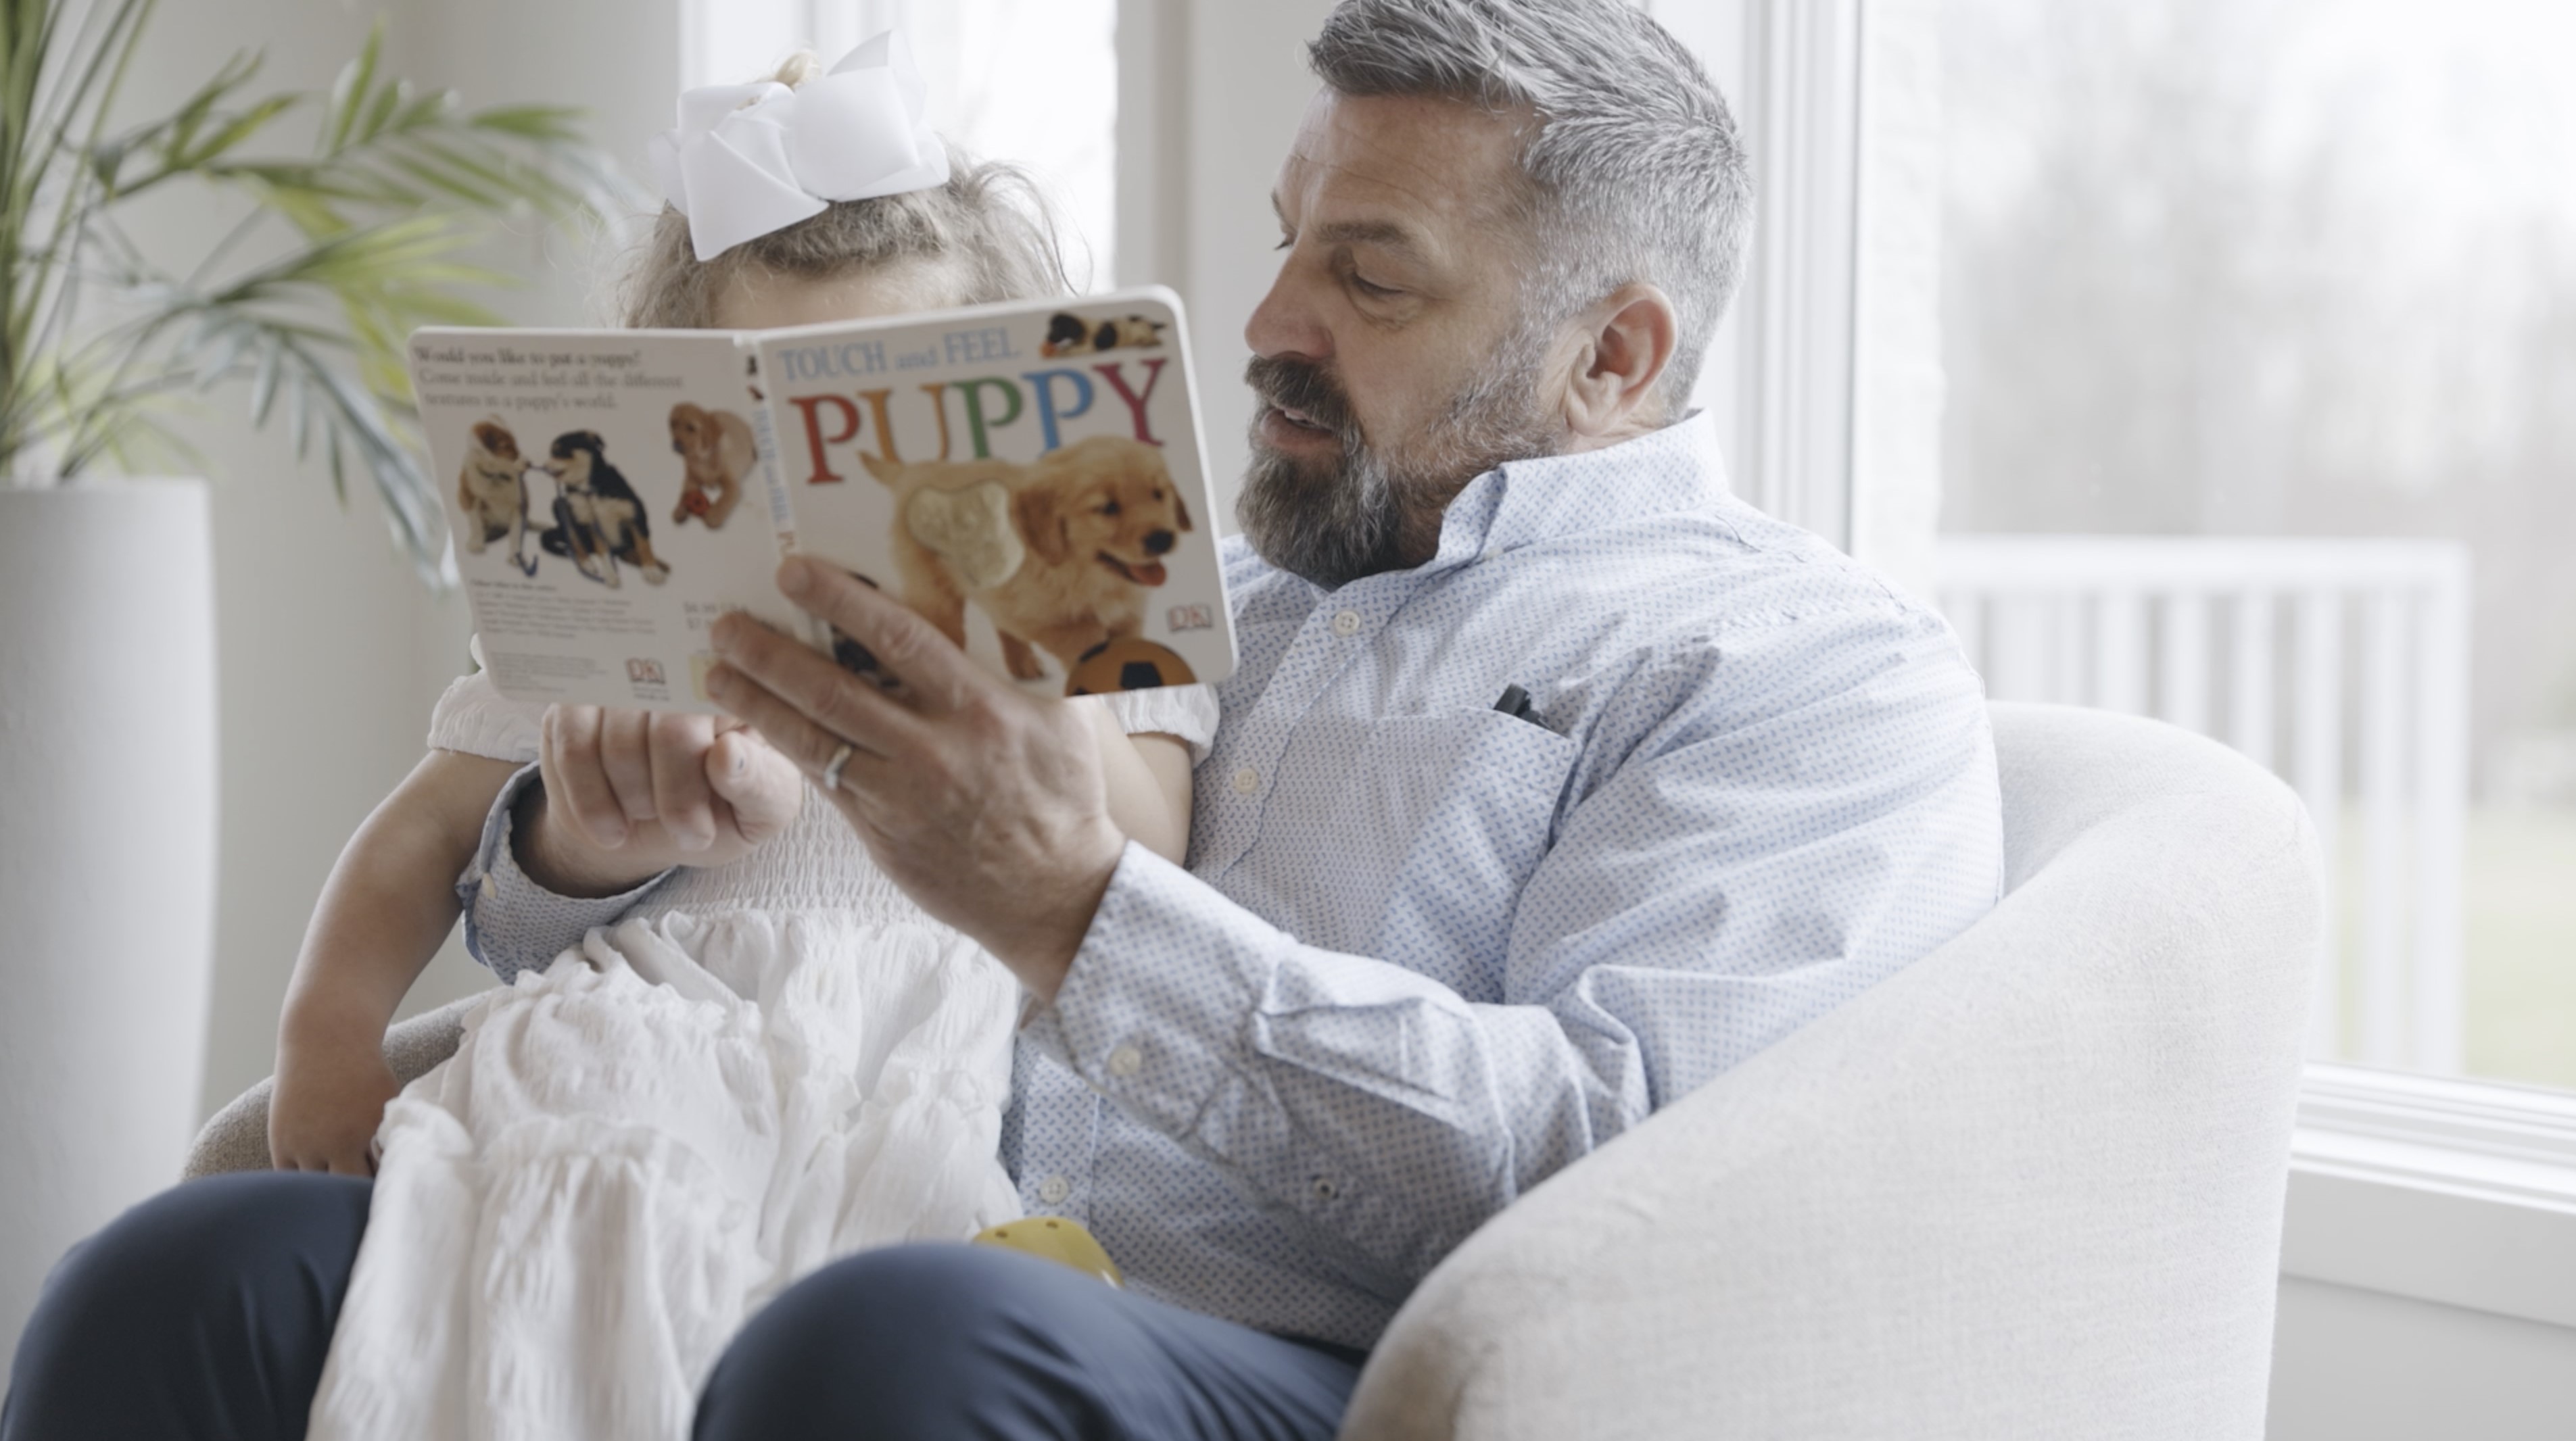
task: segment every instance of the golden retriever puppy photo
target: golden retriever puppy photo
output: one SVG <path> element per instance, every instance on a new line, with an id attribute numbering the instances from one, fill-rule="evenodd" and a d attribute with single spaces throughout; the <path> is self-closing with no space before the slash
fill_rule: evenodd
<path id="1" fill-rule="evenodd" d="M 673 524 L 682 525 L 695 515 L 711 530 L 721 528 L 741 497 L 743 479 L 750 474 L 757 453 L 752 425 L 732 411 L 706 409 L 684 401 L 671 409 L 669 423 L 673 449 L 683 458 L 685 474 L 678 504 L 670 515 Z"/>
<path id="2" fill-rule="evenodd" d="M 466 520 L 462 537 L 469 553 L 482 554 L 491 542 L 507 537 L 509 559 L 527 575 L 535 574 L 536 557 L 527 553 L 524 544 L 527 533 L 524 474 L 530 463 L 519 452 L 514 435 L 496 418 L 487 418 L 471 427 L 472 440 L 459 476 L 458 501 Z"/>
<path id="3" fill-rule="evenodd" d="M 969 601 L 994 623 L 1011 676 L 1032 681 L 1047 674 L 1035 651 L 1045 650 L 1068 672 L 1094 648 L 1141 632 L 1147 591 L 1167 580 L 1164 560 L 1193 522 L 1157 447 L 1123 437 L 1099 436 L 1073 443 L 1025 465 L 1001 461 L 902 463 L 867 458 L 869 471 L 896 493 L 898 521 L 892 539 L 904 602 L 963 647 Z"/>

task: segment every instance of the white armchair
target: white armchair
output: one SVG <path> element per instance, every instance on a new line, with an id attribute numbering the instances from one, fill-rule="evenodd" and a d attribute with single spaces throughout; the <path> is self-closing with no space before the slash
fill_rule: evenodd
<path id="1" fill-rule="evenodd" d="M 2056 707 L 1996 705 L 2010 892 L 1993 914 L 1938 952 L 1684 1099 L 1535 1191 L 1469 1238 L 1411 1297 L 1369 1363 L 1342 1435 L 1349 1441 L 1487 1438 L 2257 1438 L 2263 1426 L 2288 1148 L 2322 896 L 2316 841 L 2297 799 L 2259 768 L 2219 745 L 2152 721 Z M 208 1123 L 189 1174 L 265 1165 L 265 1081 Z M 454 1048 L 462 1003 L 397 1027 L 387 1052 L 407 1080 Z"/>
<path id="2" fill-rule="evenodd" d="M 1933 955 L 1713 1082 L 1540 1187 L 1468 1239 L 1413 1293 L 1370 1362 L 1342 1434 L 1349 1441 L 1532 1438 L 2259 1438 L 2263 1429 L 2289 1141 L 2322 904 L 2318 849 L 2303 809 L 2287 789 L 2234 752 L 2161 723 L 2068 708 L 1996 705 L 2010 890 L 1994 914 Z"/>

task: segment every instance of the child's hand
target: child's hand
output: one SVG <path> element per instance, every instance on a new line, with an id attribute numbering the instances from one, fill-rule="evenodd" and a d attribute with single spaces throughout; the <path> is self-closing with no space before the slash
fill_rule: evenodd
<path id="1" fill-rule="evenodd" d="M 540 884 L 563 894 L 614 894 L 675 865 L 719 866 L 741 857 L 792 823 L 802 803 L 805 782 L 794 765 L 738 721 L 703 716 L 557 705 L 544 714 L 540 760 L 544 795 L 522 808 L 518 860 Z"/>
<path id="2" fill-rule="evenodd" d="M 365 1177 L 374 1173 L 371 1147 L 387 1103 L 400 1091 L 400 1084 L 385 1062 L 379 1045 L 361 1040 L 312 1047 L 282 1046 L 269 1111 L 269 1142 L 274 1168 Z"/>

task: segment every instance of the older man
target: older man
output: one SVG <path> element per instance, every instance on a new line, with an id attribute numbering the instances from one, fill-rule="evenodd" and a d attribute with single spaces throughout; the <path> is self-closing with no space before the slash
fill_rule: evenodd
<path id="1" fill-rule="evenodd" d="M 1692 58 L 1650 20 L 1615 0 L 1346 0 L 1310 50 L 1322 82 L 1275 188 L 1283 264 L 1247 331 L 1261 412 L 1228 571 L 1242 653 L 1200 781 L 1187 870 L 1127 843 L 1110 822 L 1081 722 L 987 677 L 913 616 L 831 570 L 791 562 L 780 578 L 791 599 L 863 640 L 908 683 L 893 699 L 754 625 L 721 626 L 715 694 L 809 775 L 849 748 L 832 800 L 916 901 L 981 941 L 1031 992 L 1004 1146 L 1026 1206 L 1088 1224 L 1127 1274 L 1124 1292 L 1028 1257 L 955 1246 L 893 1248 L 827 1267 L 755 1317 L 716 1369 L 697 1418 L 701 1437 L 1331 1435 L 1366 1351 L 1416 1282 L 1483 1220 L 1651 1113 L 1942 943 L 1992 905 L 2002 869 L 1996 777 L 1979 688 L 1940 621 L 1828 547 L 1729 498 L 1708 420 L 1680 413 L 1738 271 L 1748 186 L 1727 110 Z M 485 958 L 538 962 L 629 903 L 629 887 L 672 860 L 618 820 L 610 772 L 663 762 L 675 731 L 552 726 L 543 784 L 502 805 L 470 883 Z"/>

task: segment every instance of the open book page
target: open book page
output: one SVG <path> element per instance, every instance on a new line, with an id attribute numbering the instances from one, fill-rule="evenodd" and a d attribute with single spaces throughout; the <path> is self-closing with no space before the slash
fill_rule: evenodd
<path id="1" fill-rule="evenodd" d="M 711 659 L 706 629 L 726 609 L 746 609 L 799 634 L 803 618 L 775 592 L 781 521 L 758 433 L 766 421 L 747 382 L 751 356 L 731 332 L 424 329 L 410 339 L 413 379 L 484 661 L 498 687 L 514 699 L 713 712 L 701 682 Z"/>
<path id="2" fill-rule="evenodd" d="M 1235 661 L 1179 300 L 1159 287 L 1074 301 L 991 306 L 934 315 L 766 332 L 756 336 L 796 550 L 838 563 L 902 600 L 987 665 L 1040 694 L 1089 693 L 1223 679 Z M 867 663 L 840 640 L 844 664 Z"/>
<path id="3" fill-rule="evenodd" d="M 752 334 L 706 331 L 423 329 L 411 338 L 412 377 L 484 658 L 496 686 L 514 699 L 707 712 L 708 626 L 726 610 L 741 609 L 865 672 L 874 658 L 791 607 L 774 588 L 777 559 L 790 548 L 839 564 L 907 604 L 994 671 L 1041 695 L 1078 694 L 1222 680 L 1235 664 L 1182 314 L 1169 291 L 1150 289 L 1068 302 L 1028 303 Z"/>

